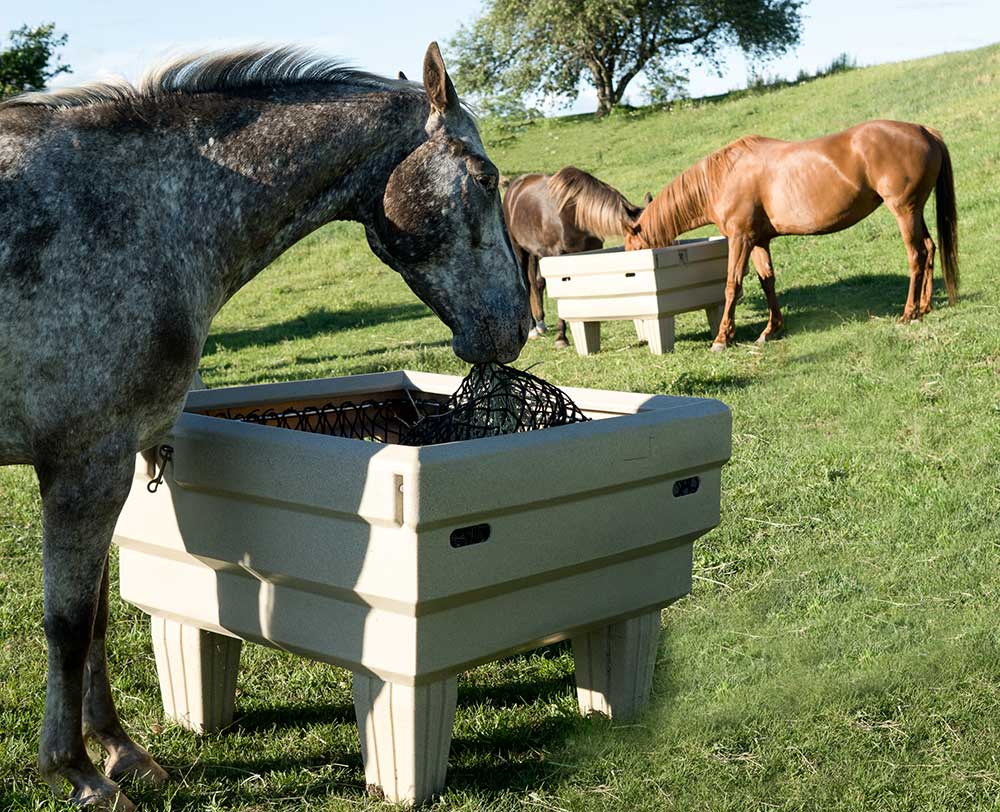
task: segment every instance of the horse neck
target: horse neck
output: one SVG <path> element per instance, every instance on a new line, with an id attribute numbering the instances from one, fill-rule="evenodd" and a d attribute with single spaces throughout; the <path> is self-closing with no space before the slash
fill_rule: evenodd
<path id="1" fill-rule="evenodd" d="M 202 272 L 212 275 L 219 307 L 283 251 L 316 228 L 334 219 L 365 221 L 380 200 L 389 175 L 402 159 L 426 139 L 427 104 L 413 94 L 386 91 L 313 100 L 310 104 L 278 100 L 254 105 L 252 112 L 238 104 L 192 98 L 197 124 L 173 139 L 169 181 L 163 182 L 173 200 L 162 201 L 180 216 L 172 228 L 174 239 L 205 248 Z"/>
<path id="2" fill-rule="evenodd" d="M 684 172 L 662 191 L 647 208 L 640 223 L 648 232 L 647 240 L 653 245 L 667 245 L 675 241 L 679 235 L 710 222 L 710 203 L 715 182 L 704 160 Z"/>

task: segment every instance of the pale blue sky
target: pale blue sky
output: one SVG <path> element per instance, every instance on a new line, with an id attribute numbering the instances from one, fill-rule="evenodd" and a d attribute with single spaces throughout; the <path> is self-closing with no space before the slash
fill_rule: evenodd
<path id="1" fill-rule="evenodd" d="M 359 0 L 355 2 L 305 0 L 278 2 L 258 0 L 165 0 L 156 3 L 128 0 L 4 0 L 0 31 L 51 20 L 71 38 L 62 53 L 75 72 L 59 78 L 54 84 L 72 84 L 116 74 L 135 80 L 149 65 L 186 51 L 261 42 L 306 44 L 328 54 L 342 56 L 358 66 L 392 76 L 400 68 L 417 79 L 425 45 L 434 38 L 444 43 L 462 22 L 473 18 L 480 8 L 479 0 L 401 2 L 389 0 Z M 863 65 L 902 60 L 947 51 L 962 50 L 1000 41 L 1000 0 L 808 0 L 802 42 L 795 52 L 761 67 L 764 73 L 793 77 L 801 67 L 812 72 L 845 51 Z M 749 67 L 737 52 L 728 57 L 721 78 L 702 68 L 691 71 L 690 93 L 699 96 L 745 86 Z M 583 112 L 596 108 L 593 93 L 586 90 L 572 109 Z M 641 103 L 641 88 L 634 83 L 629 93 L 632 102 Z"/>

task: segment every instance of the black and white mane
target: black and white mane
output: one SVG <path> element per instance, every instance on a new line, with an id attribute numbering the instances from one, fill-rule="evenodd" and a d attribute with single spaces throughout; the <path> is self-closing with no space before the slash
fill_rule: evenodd
<path id="1" fill-rule="evenodd" d="M 52 109 L 64 109 L 99 104 L 127 103 L 161 98 L 181 94 L 213 93 L 261 90 L 299 85 L 335 84 L 382 90 L 393 90 L 423 95 L 425 89 L 418 83 L 385 77 L 353 68 L 339 60 L 319 55 L 309 49 L 293 46 L 255 47 L 226 51 L 185 55 L 150 70 L 134 85 L 122 79 L 85 84 L 80 86 L 21 94 L 0 103 L 0 109 L 29 106 Z"/>

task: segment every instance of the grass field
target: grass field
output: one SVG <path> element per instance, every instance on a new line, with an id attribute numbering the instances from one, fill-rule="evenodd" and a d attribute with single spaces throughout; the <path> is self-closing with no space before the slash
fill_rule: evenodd
<path id="1" fill-rule="evenodd" d="M 661 110 L 636 110 L 598 121 L 583 117 L 535 123 L 512 140 L 486 127 L 494 158 L 506 175 L 576 164 L 619 186 L 636 200 L 709 151 L 748 131 L 792 139 L 823 134 L 875 116 L 917 121 L 941 129 L 952 151 L 958 196 L 963 293 L 957 308 L 936 296 L 937 309 L 921 324 L 897 325 L 906 291 L 905 256 L 893 219 L 883 210 L 841 235 L 781 240 L 773 248 L 788 338 L 761 348 L 752 343 L 767 319 L 763 296 L 751 278 L 737 313 L 739 345 L 721 355 L 707 352 L 711 338 L 700 313 L 679 317 L 676 353 L 658 358 L 636 345 L 630 322 L 605 327 L 602 354 L 584 359 L 552 348 L 550 339 L 531 343 L 518 363 L 560 384 L 721 398 L 734 412 L 734 457 L 724 473 L 723 525 L 696 544 L 694 592 L 666 611 L 651 709 L 632 725 L 576 717 L 570 655 L 560 646 L 478 669 L 462 678 L 448 786 L 439 810 L 983 810 L 1000 808 L 1000 587 L 1000 298 L 997 294 L 1000 208 L 1000 46 L 980 50 L 860 70 L 784 89 Z M 252 646 L 246 651 L 234 727 L 200 739 L 162 721 L 146 618 L 115 600 L 110 654 L 121 715 L 176 779 L 165 793 L 131 792 L 148 810 L 332 810 L 381 807 L 366 797 L 347 673 Z M 334 223 L 296 246 L 236 297 L 221 313 L 205 351 L 203 373 L 211 386 L 408 368 L 463 373 L 449 349 L 447 331 L 369 251 L 358 226 Z M 33 768 L 44 686 L 39 507 L 33 472 L 9 467 L 0 478 L 0 810 L 57 809 Z"/>

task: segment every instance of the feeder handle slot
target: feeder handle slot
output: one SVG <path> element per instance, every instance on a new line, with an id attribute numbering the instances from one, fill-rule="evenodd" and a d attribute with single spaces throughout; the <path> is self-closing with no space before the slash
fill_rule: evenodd
<path id="1" fill-rule="evenodd" d="M 485 523 L 458 528 L 453 531 L 450 535 L 450 546 L 455 549 L 485 542 L 490 538 L 491 530 L 490 524 Z"/>

